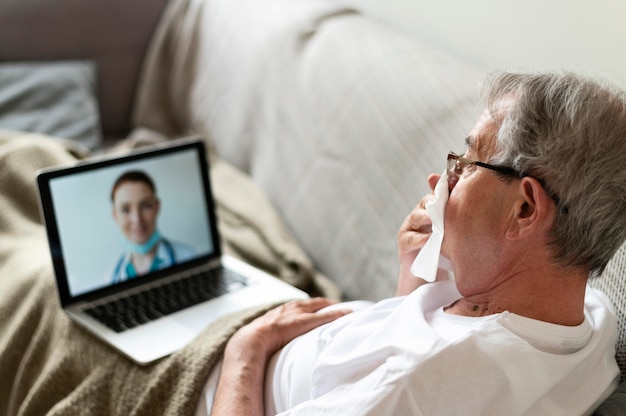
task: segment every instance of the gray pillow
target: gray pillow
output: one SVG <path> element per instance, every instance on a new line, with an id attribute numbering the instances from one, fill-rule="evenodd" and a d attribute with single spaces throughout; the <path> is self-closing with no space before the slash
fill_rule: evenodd
<path id="1" fill-rule="evenodd" d="M 616 391 L 603 403 L 600 406 L 593 415 L 596 416 L 621 416 L 626 414 L 626 380 L 620 384 L 620 385 Z"/>
<path id="2" fill-rule="evenodd" d="M 0 128 L 5 129 L 40 133 L 62 138 L 75 140 L 93 150 L 100 145 L 102 138 L 96 95 L 96 74 L 95 63 L 88 61 L 59 61 L 57 62 L 25 62 L 0 64 Z"/>

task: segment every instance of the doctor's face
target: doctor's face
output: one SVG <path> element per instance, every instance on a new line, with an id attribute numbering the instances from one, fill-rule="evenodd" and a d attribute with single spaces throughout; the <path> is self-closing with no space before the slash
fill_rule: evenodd
<path id="1" fill-rule="evenodd" d="M 160 204 L 151 188 L 143 182 L 137 181 L 126 181 L 119 185 L 114 194 L 113 199 L 113 216 L 126 238 L 130 241 L 137 244 L 143 244 L 151 237 L 156 228 L 156 221 L 159 211 Z"/>

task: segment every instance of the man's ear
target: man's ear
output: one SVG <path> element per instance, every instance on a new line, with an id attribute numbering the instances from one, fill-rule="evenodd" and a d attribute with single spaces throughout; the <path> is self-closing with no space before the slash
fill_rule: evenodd
<path id="1" fill-rule="evenodd" d="M 506 234 L 507 238 L 512 239 L 519 239 L 524 238 L 535 232 L 541 232 L 542 234 L 552 227 L 554 216 L 554 204 L 541 184 L 535 178 L 529 177 L 523 177 L 520 182 L 517 196 L 513 210 L 513 217 Z"/>

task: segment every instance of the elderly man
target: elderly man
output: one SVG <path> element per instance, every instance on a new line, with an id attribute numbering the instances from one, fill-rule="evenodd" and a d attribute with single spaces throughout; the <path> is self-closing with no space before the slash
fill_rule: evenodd
<path id="1" fill-rule="evenodd" d="M 400 266 L 397 297 L 349 313 L 344 306 L 330 306 L 322 299 L 290 303 L 273 310 L 239 330 L 227 344 L 212 410 L 212 414 L 311 414 L 338 415 L 497 414 L 568 415 L 589 413 L 615 389 L 619 373 L 614 357 L 616 322 L 607 300 L 600 293 L 587 288 L 587 280 L 602 271 L 626 237 L 626 97 L 622 90 L 571 74 L 524 75 L 502 74 L 492 77 L 484 86 L 486 109 L 466 139 L 467 149 L 463 156 L 448 154 L 448 200 L 445 213 L 445 232 L 441 254 L 449 259 L 455 278 L 427 284 L 409 273 L 411 264 L 431 233 L 431 221 L 424 207 L 427 195 L 406 219 L 398 235 Z M 433 190 L 440 177 L 432 174 L 427 180 Z"/>

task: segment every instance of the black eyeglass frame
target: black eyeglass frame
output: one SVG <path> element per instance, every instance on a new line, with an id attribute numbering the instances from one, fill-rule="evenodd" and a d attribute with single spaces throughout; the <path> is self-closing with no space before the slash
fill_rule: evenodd
<path id="1" fill-rule="evenodd" d="M 455 175 L 459 175 L 467 165 L 473 165 L 485 168 L 510 176 L 521 178 L 529 176 L 512 168 L 504 166 L 490 164 L 473 160 L 456 154 L 452 152 L 449 152 L 447 158 L 448 168 L 448 173 L 454 173 Z M 460 171 L 458 170 L 459 166 L 460 161 Z"/>
<path id="2" fill-rule="evenodd" d="M 455 185 L 458 180 L 458 177 L 467 165 L 473 165 L 489 169 L 508 176 L 519 178 L 530 176 L 532 176 L 516 170 L 510 167 L 495 165 L 473 160 L 456 154 L 452 152 L 449 152 L 447 158 L 447 163 L 448 181 L 450 190 Z M 567 207 L 561 205 L 560 200 L 557 195 L 554 194 L 548 190 L 543 180 L 533 177 L 539 182 L 549 195 L 560 208 L 561 212 L 566 214 L 569 211 Z M 455 177 L 451 177 L 453 173 Z"/>

